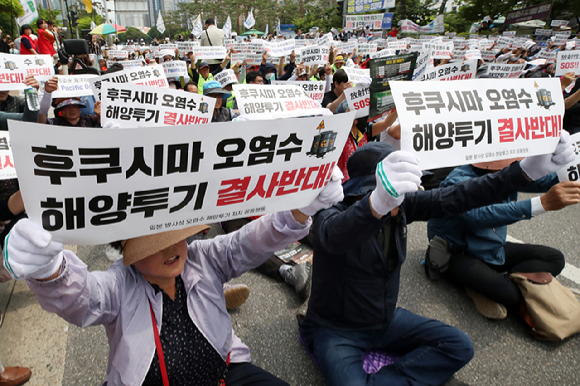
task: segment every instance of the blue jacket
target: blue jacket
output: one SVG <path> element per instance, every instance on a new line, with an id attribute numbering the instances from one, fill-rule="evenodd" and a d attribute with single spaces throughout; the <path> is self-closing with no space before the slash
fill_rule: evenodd
<path id="1" fill-rule="evenodd" d="M 398 297 L 400 269 L 406 257 L 406 242 L 407 224 L 416 221 L 426 221 L 432 218 L 458 215 L 474 208 L 502 201 L 514 192 L 521 190 L 530 184 L 523 174 L 518 161 L 502 171 L 445 188 L 406 194 L 397 217 L 393 218 L 389 215 L 377 220 L 372 214 L 367 195 L 361 200 L 355 201 L 349 196 L 342 202 L 318 213 L 315 218 L 312 229 L 314 240 L 314 259 L 312 289 L 306 318 L 309 322 L 334 328 L 386 328 L 392 320 Z M 385 224 L 391 222 L 390 233 L 385 235 Z"/>
<path id="2" fill-rule="evenodd" d="M 448 241 L 450 250 L 455 253 L 464 253 L 470 256 L 476 257 L 490 264 L 501 265 L 505 263 L 505 253 L 504 249 L 507 235 L 507 226 L 521 220 L 528 220 L 532 218 L 531 207 L 531 200 L 519 201 L 517 192 L 513 192 L 506 199 L 499 203 L 471 210 L 461 215 L 428 221 L 428 236 L 431 241 L 436 235 Z M 451 186 L 478 177 L 488 172 L 466 165 L 454 169 L 442 183 L 441 187 Z M 546 192 L 554 185 L 558 183 L 558 176 L 554 173 L 529 185 L 523 192 L 534 193 Z"/>

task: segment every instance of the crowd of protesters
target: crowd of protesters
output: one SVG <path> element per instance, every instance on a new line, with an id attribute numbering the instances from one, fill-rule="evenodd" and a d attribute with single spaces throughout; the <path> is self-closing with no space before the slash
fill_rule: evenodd
<path id="1" fill-rule="evenodd" d="M 12 278 L 26 279 L 43 308 L 79 326 L 106 325 L 111 350 L 105 385 L 216 385 L 284 385 L 288 383 L 251 364 L 248 348 L 235 335 L 226 309 L 241 307 L 251 290 L 244 284 L 230 285 L 229 280 L 253 268 L 292 287 L 303 302 L 310 298 L 307 312 L 299 327 L 305 346 L 318 363 L 328 385 L 467 385 L 453 377 L 475 354 L 470 338 L 459 329 L 396 307 L 401 267 L 406 258 L 406 226 L 414 221 L 429 221 L 429 239 L 443 240 L 453 255 L 446 278 L 466 289 L 482 316 L 499 320 L 518 310 L 523 296 L 508 275 L 513 272 L 549 272 L 556 277 L 564 267 L 564 256 L 555 249 L 534 245 L 517 246 L 506 241 L 506 225 L 579 202 L 580 184 L 573 182 L 559 183 L 554 173 L 574 157 L 569 135 L 580 131 L 580 83 L 573 72 L 559 77 L 566 109 L 561 140 L 551 157 L 538 156 L 493 163 L 466 165 L 456 169 L 421 171 L 416 157 L 400 150 L 401 127 L 396 109 L 371 122 L 365 117 L 352 120 L 351 131 L 330 183 L 309 206 L 297 210 L 221 222 L 224 235 L 204 242 L 190 238 L 208 229 L 207 225 L 120 241 L 111 240 L 112 266 L 107 272 L 94 273 L 39 226 L 27 220 L 17 180 L 3 180 L 0 201 L 4 262 Z M 232 86 L 237 83 L 269 85 L 276 81 L 324 81 L 327 90 L 320 102 L 326 116 L 348 112 L 345 89 L 371 85 L 371 78 L 349 79 L 348 69 L 368 69 L 373 54 L 361 54 L 356 48 L 342 51 L 339 42 L 374 43 L 379 51 L 388 48 L 390 42 L 404 40 L 407 49 L 396 48 L 394 56 L 417 50 L 415 39 L 400 37 L 401 32 L 393 26 L 386 39 L 375 38 L 370 27 L 353 30 L 331 30 L 332 40 L 328 62 L 308 67 L 300 63 L 299 48 L 276 62 L 267 52 L 261 52 L 261 63 L 233 62 L 231 58 L 240 52 L 231 47 L 223 59 L 198 59 L 193 52 L 159 48 L 180 41 L 200 41 L 201 46 L 227 46 L 225 36 L 210 17 L 200 37 L 154 40 L 147 46 L 143 40 L 108 45 L 100 36 L 91 36 L 86 54 L 73 55 L 68 63 L 62 64 L 58 53 L 63 43 L 53 23 L 38 19 L 36 35 L 29 24 L 22 26 L 18 43 L 1 35 L 0 52 L 24 55 L 49 55 L 54 58 L 55 74 L 104 75 L 123 70 L 125 60 L 140 60 L 143 66 L 183 60 L 187 65 L 187 75 L 168 79 L 169 87 L 216 99 L 212 122 L 238 122 L 250 119 L 239 109 Z M 7 130 L 6 119 L 82 128 L 101 128 L 101 102 L 92 97 L 52 98 L 59 81 L 55 76 L 41 86 L 32 75 L 25 79 L 26 86 L 42 90 L 40 109 L 32 110 L 24 98 L 7 91 L 0 92 L 0 129 Z M 486 69 L 494 63 L 523 64 L 522 78 L 555 77 L 554 53 L 575 48 L 579 38 L 564 32 L 565 38 L 531 40 L 529 36 L 517 37 L 508 46 L 489 36 L 484 50 L 476 37 L 456 42 L 455 54 L 475 49 L 492 54 L 493 59 L 477 59 L 477 78 L 487 78 Z M 314 249 L 313 263 L 296 264 L 278 258 L 273 253 L 298 240 Z M 362 365 L 364 352 L 377 349 L 398 354 L 398 360 L 373 374 L 366 374 Z M 29 368 L 1 366 L 0 384 L 21 385 L 31 377 Z M 319 30 L 304 34 L 298 29 L 294 40 L 313 45 L 326 34 Z M 446 59 L 429 59 L 427 69 L 463 60 L 452 55 Z M 517 191 L 543 192 L 540 198 L 517 202 Z M 245 37 L 238 42 L 286 40 L 283 36 Z M 213 78 L 223 71 L 231 71 L 236 79 L 221 83 Z M 111 58 L 108 50 L 127 50 L 127 58 Z M 432 36 L 432 41 L 453 42 L 447 36 Z"/>

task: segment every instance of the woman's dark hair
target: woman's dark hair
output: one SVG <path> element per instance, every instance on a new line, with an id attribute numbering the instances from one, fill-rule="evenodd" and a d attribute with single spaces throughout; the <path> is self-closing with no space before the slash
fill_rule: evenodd
<path id="1" fill-rule="evenodd" d="M 24 35 L 25 31 L 25 30 L 30 29 L 32 32 L 32 29 L 30 25 L 28 24 L 26 24 L 22 26 L 20 32 L 21 35 Z"/>

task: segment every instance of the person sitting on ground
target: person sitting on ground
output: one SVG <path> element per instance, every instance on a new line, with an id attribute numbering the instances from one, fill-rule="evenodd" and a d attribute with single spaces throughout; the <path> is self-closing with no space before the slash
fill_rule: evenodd
<path id="1" fill-rule="evenodd" d="M 209 240 L 200 240 L 187 244 L 187 237 L 208 229 L 207 225 L 198 225 L 183 229 L 132 238 L 113 243 L 123 252 L 123 258 L 116 261 L 106 272 L 88 272 L 87 266 L 72 252 L 63 248 L 63 244 L 52 241 L 52 235 L 28 219 L 17 223 L 7 238 L 4 263 L 13 278 L 26 281 L 43 309 L 57 314 L 69 322 L 81 327 L 104 325 L 109 339 L 109 361 L 105 385 L 162 385 L 164 376 L 170 385 L 214 386 L 223 383 L 225 377 L 228 386 L 280 386 L 288 384 L 250 362 L 250 351 L 233 332 L 230 318 L 226 310 L 222 287 L 224 283 L 261 264 L 274 252 L 307 235 L 311 222 L 309 216 L 343 199 L 340 181 L 332 180 L 310 205 L 303 208 L 266 215 L 236 232 Z"/>
<path id="2" fill-rule="evenodd" d="M 385 143 L 373 142 L 359 148 L 350 158 L 347 165 L 350 178 L 343 186 L 345 198 L 341 203 L 317 213 L 312 228 L 314 251 L 312 288 L 307 313 L 300 325 L 300 333 L 305 345 L 316 359 L 328 386 L 355 385 L 466 385 L 451 376 L 471 360 L 474 354 L 472 343 L 467 335 L 456 328 L 435 320 L 426 318 L 397 307 L 401 266 L 406 258 L 407 225 L 415 221 L 426 221 L 432 218 L 458 215 L 474 208 L 502 201 L 512 193 L 529 186 L 530 182 L 553 172 L 574 159 L 574 151 L 568 134 L 564 132 L 553 154 L 530 157 L 514 163 L 502 171 L 466 181 L 462 184 L 428 191 L 418 191 L 422 175 L 418 159 L 412 154 L 400 151 Z M 362 367 L 363 354 L 370 349 L 398 353 L 402 358 L 373 374 L 367 374 Z"/>
<path id="3" fill-rule="evenodd" d="M 48 124 L 61 126 L 88 127 L 97 128 L 101 127 L 100 121 L 101 107 L 101 101 L 97 101 L 94 106 L 94 114 L 81 115 L 81 107 L 86 107 L 80 100 L 73 98 L 69 98 L 59 103 L 54 110 L 55 118 L 48 118 Z"/>
<path id="4" fill-rule="evenodd" d="M 515 243 L 507 241 L 507 226 L 516 222 L 530 219 L 548 211 L 554 211 L 580 202 L 580 182 L 566 182 L 558 183 L 558 176 L 554 173 L 539 179 L 522 191 L 545 194 L 520 202 L 516 191 L 500 203 L 475 209 L 457 216 L 429 220 L 428 225 L 428 234 L 430 241 L 436 237 L 444 241 L 451 255 L 447 269 L 443 275 L 455 283 L 465 288 L 468 295 L 474 302 L 478 310 L 484 317 L 492 319 L 504 319 L 510 311 L 518 313 L 523 298 L 519 288 L 508 275 L 515 272 L 531 273 L 536 272 L 549 272 L 555 277 L 561 272 L 565 264 L 564 255 L 554 248 L 540 245 Z M 453 170 L 440 186 L 444 187 L 451 186 L 503 169 L 516 159 L 510 159 L 462 166 Z"/>

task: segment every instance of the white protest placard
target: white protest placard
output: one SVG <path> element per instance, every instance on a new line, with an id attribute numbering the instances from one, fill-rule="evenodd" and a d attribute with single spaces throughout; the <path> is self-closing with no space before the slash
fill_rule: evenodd
<path id="1" fill-rule="evenodd" d="M 533 79 L 488 79 L 484 82 L 478 79 L 447 83 L 424 82 L 419 84 L 415 82 L 391 82 L 391 88 L 401 125 L 401 150 L 412 152 L 419 157 L 422 169 L 437 168 L 550 153 L 555 149 L 561 133 L 564 104 L 559 80 L 552 78 L 537 78 Z"/>
<path id="2" fill-rule="evenodd" d="M 348 40 L 350 41 L 338 43 L 336 47 L 338 50 L 338 52 L 345 53 L 352 53 L 354 50 L 358 45 L 358 44 L 356 40 Z"/>
<path id="3" fill-rule="evenodd" d="M 177 42 L 177 49 L 179 50 L 179 54 L 183 56 L 187 55 L 189 52 L 193 52 L 194 51 L 194 47 L 199 47 L 200 45 L 200 41 L 193 41 L 189 42 Z"/>
<path id="4" fill-rule="evenodd" d="M 152 66 L 148 66 L 137 69 L 128 69 L 90 79 L 92 89 L 96 100 L 100 100 L 100 95 L 101 85 L 103 82 L 124 83 L 134 83 L 139 85 L 143 85 L 157 87 L 168 88 L 168 84 L 164 69 L 161 65 L 156 65 Z"/>
<path id="5" fill-rule="evenodd" d="M 224 46 L 229 50 L 233 48 L 235 43 L 236 43 L 235 39 L 224 39 Z"/>
<path id="6" fill-rule="evenodd" d="M 357 54 L 364 55 L 372 55 L 372 54 L 377 52 L 377 48 L 376 44 L 372 43 L 365 43 L 363 44 L 359 44 L 357 48 Z"/>
<path id="7" fill-rule="evenodd" d="M 231 54 L 231 59 L 232 63 L 243 62 L 245 59 L 247 65 L 260 65 L 262 60 L 262 54 L 259 54 L 247 52 L 239 52 L 241 53 L 237 53 Z"/>
<path id="8" fill-rule="evenodd" d="M 555 76 L 560 76 L 564 75 L 569 72 L 573 72 L 578 76 L 580 73 L 580 50 L 573 51 L 560 51 L 557 53 L 556 68 Z"/>
<path id="9" fill-rule="evenodd" d="M 551 23 L 551 27 L 558 27 L 567 26 L 568 22 L 567 20 L 552 20 Z"/>
<path id="10" fill-rule="evenodd" d="M 290 55 L 295 48 L 295 39 L 288 39 L 288 40 L 268 42 L 265 45 L 268 49 L 269 56 L 274 57 L 280 57 Z"/>
<path id="11" fill-rule="evenodd" d="M 477 67 L 477 60 L 463 60 L 465 61 L 460 61 L 438 66 L 433 68 L 428 68 L 425 72 L 421 80 L 424 81 L 455 81 L 475 78 Z"/>
<path id="12" fill-rule="evenodd" d="M 504 31 L 502 35 L 505 36 L 514 36 L 516 35 L 516 31 Z"/>
<path id="13" fill-rule="evenodd" d="M 225 58 L 227 54 L 227 49 L 223 46 L 194 46 L 193 49 L 193 54 L 196 60 L 199 59 L 221 59 Z"/>
<path id="14" fill-rule="evenodd" d="M 265 121 L 213 123 L 209 126 L 182 126 L 113 130 L 93 129 L 52 126 L 50 130 L 43 125 L 15 121 L 10 123 L 12 144 L 22 196 L 30 219 L 52 234 L 54 241 L 75 245 L 100 244 L 198 225 L 305 207 L 313 201 L 329 180 L 349 134 L 354 116 L 353 112 L 342 115 Z M 69 166 L 67 170 L 52 168 L 53 162 L 41 162 L 46 159 Z"/>
<path id="15" fill-rule="evenodd" d="M 487 65 L 487 70 L 486 75 L 490 78 L 519 78 L 523 72 L 526 65 L 525 63 L 521 64 L 498 64 L 492 63 Z"/>
<path id="16" fill-rule="evenodd" d="M 418 55 L 415 67 L 412 78 L 413 81 L 421 81 L 425 72 L 430 61 L 430 50 L 426 49 L 418 50 Z"/>
<path id="17" fill-rule="evenodd" d="M 463 50 L 454 50 L 452 51 L 453 55 L 453 58 L 456 60 L 461 60 L 465 59 L 465 55 L 467 51 Z"/>
<path id="18" fill-rule="evenodd" d="M 2 54 L 3 65 L 0 69 L 0 91 L 21 90 L 30 87 L 23 83 L 28 75 L 39 76 L 50 76 L 54 75 L 53 59 L 48 55 L 18 55 Z"/>
<path id="19" fill-rule="evenodd" d="M 108 60 L 107 63 L 107 68 L 111 67 L 114 64 L 118 64 L 122 65 L 124 69 L 134 68 L 143 66 L 143 61 L 139 59 L 140 60 L 130 60 L 116 61 L 112 61 Z"/>
<path id="20" fill-rule="evenodd" d="M 554 37 L 552 38 L 553 44 L 553 46 L 565 45 L 567 41 L 567 39 L 566 37 L 560 38 Z"/>
<path id="21" fill-rule="evenodd" d="M 468 60 L 473 60 L 473 59 L 477 60 L 481 60 L 482 59 L 481 52 L 479 49 L 474 49 L 472 50 L 467 50 L 465 53 L 465 54 L 464 58 Z"/>
<path id="22" fill-rule="evenodd" d="M 93 93 L 90 80 L 98 77 L 98 75 L 82 74 L 77 75 L 55 75 L 58 79 L 58 88 L 52 94 L 52 98 L 70 98 L 93 95 Z M 52 77 L 48 76 L 36 77 L 40 85 L 40 90 L 44 90 L 44 84 Z"/>
<path id="23" fill-rule="evenodd" d="M 431 50 L 431 59 L 451 59 L 454 46 L 452 42 L 448 43 L 444 43 L 438 44 L 428 43 Z"/>
<path id="24" fill-rule="evenodd" d="M 272 85 L 284 85 L 288 84 L 300 86 L 308 94 L 310 98 L 319 103 L 321 103 L 324 97 L 325 89 L 326 82 L 322 81 L 272 81 Z"/>
<path id="25" fill-rule="evenodd" d="M 314 46 L 309 46 L 301 49 L 301 58 L 302 64 L 308 66 L 318 64 L 324 64 L 328 63 L 329 59 L 330 47 Z"/>
<path id="26" fill-rule="evenodd" d="M 108 57 L 112 59 L 127 59 L 129 54 L 129 52 L 124 50 L 108 50 L 107 53 L 108 53 Z"/>
<path id="27" fill-rule="evenodd" d="M 193 93 L 167 88 L 155 88 L 129 83 L 115 84 L 117 83 L 104 82 L 101 86 L 101 96 L 102 108 L 101 121 L 103 125 L 109 122 L 117 123 L 123 128 L 148 127 L 156 127 L 160 125 L 197 125 L 211 122 L 215 105 L 215 99 L 197 93 Z"/>
<path id="28" fill-rule="evenodd" d="M 354 83 L 355 83 L 364 77 L 370 77 L 370 69 L 360 69 L 348 67 L 343 66 L 342 68 L 346 73 L 348 77 L 348 80 Z"/>
<path id="29" fill-rule="evenodd" d="M 550 29 L 536 29 L 534 34 L 537 36 L 549 36 L 551 35 L 553 31 Z"/>
<path id="30" fill-rule="evenodd" d="M 127 51 L 134 52 L 136 48 L 135 45 L 125 45 L 123 48 L 123 50 Z"/>
<path id="31" fill-rule="evenodd" d="M 265 41 L 260 39 L 253 39 L 248 45 L 248 49 L 253 52 L 258 52 L 262 53 L 266 50 L 267 51 L 265 47 Z"/>
<path id="32" fill-rule="evenodd" d="M 233 69 L 225 69 L 213 76 L 214 80 L 217 81 L 224 87 L 229 84 L 236 83 L 238 83 L 238 80 Z"/>
<path id="33" fill-rule="evenodd" d="M 1 131 L 0 134 L 0 180 L 12 179 L 17 178 L 16 171 L 14 165 L 9 132 L 5 131 Z"/>
<path id="34" fill-rule="evenodd" d="M 407 41 L 405 40 L 395 40 L 397 41 L 392 41 L 388 42 L 388 48 L 394 50 L 406 50 L 407 48 Z"/>
<path id="35" fill-rule="evenodd" d="M 571 140 L 574 146 L 575 159 L 557 172 L 558 177 L 560 182 L 569 181 L 578 181 L 580 178 L 580 132 L 575 134 L 571 135 Z"/>
<path id="36" fill-rule="evenodd" d="M 332 33 L 328 33 L 319 38 L 315 39 L 315 44 L 319 46 L 330 46 L 333 41 L 333 37 Z"/>
<path id="37" fill-rule="evenodd" d="M 233 48 L 235 53 L 236 52 L 245 52 L 249 50 L 249 44 L 247 43 L 234 43 Z"/>
<path id="38" fill-rule="evenodd" d="M 555 63 L 557 58 L 557 51 L 551 51 L 549 52 L 545 49 L 543 49 L 538 52 L 537 57 L 537 58 L 541 59 L 545 59 L 548 63 Z"/>
<path id="39" fill-rule="evenodd" d="M 177 48 L 178 50 L 178 45 L 173 43 L 169 43 L 165 44 L 160 44 L 159 46 L 159 50 L 163 51 L 164 50 L 170 50 L 174 52 Z"/>
<path id="40" fill-rule="evenodd" d="M 371 60 L 372 59 L 381 58 L 388 56 L 392 56 L 396 55 L 396 49 L 384 49 L 382 50 L 377 52 L 370 55 Z"/>
<path id="41" fill-rule="evenodd" d="M 355 118 L 361 118 L 369 115 L 370 105 L 370 87 L 355 86 L 344 90 L 345 95 L 350 111 L 356 111 Z"/>
<path id="42" fill-rule="evenodd" d="M 178 60 L 175 60 L 162 63 L 162 66 L 165 72 L 166 78 L 173 77 L 182 77 L 189 78 L 187 67 L 187 63 L 184 61 Z"/>
<path id="43" fill-rule="evenodd" d="M 496 50 L 490 50 L 482 51 L 481 54 L 483 60 L 486 61 L 494 61 L 496 58 L 496 56 L 499 51 L 499 49 L 494 49 Z"/>
<path id="44" fill-rule="evenodd" d="M 233 89 L 239 109 L 241 114 L 249 117 L 254 120 L 262 120 L 276 118 L 303 117 L 313 115 L 322 114 L 321 105 L 309 97 L 308 93 L 304 91 L 302 87 L 295 85 L 266 85 L 244 84 L 234 84 Z"/>
<path id="45" fill-rule="evenodd" d="M 479 49 L 482 50 L 487 50 L 491 49 L 494 44 L 494 42 L 490 40 L 486 39 L 480 39 L 478 42 Z"/>

